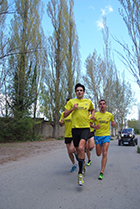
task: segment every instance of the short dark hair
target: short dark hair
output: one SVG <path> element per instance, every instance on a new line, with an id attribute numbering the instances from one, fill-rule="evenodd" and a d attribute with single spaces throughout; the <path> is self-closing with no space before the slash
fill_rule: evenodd
<path id="1" fill-rule="evenodd" d="M 66 103 L 67 102 L 71 99 L 67 98 L 69 99 L 66 99 Z"/>
<path id="2" fill-rule="evenodd" d="M 84 92 L 85 92 L 85 86 L 79 83 L 78 82 L 75 86 L 75 91 L 76 93 L 76 89 L 79 87 L 82 87 Z"/>
<path id="3" fill-rule="evenodd" d="M 104 101 L 105 103 L 107 102 L 103 99 L 100 99 L 99 103 L 99 105 L 101 101 Z"/>

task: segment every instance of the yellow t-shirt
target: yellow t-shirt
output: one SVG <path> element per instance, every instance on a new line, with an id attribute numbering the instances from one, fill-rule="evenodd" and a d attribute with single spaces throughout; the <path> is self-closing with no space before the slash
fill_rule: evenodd
<path id="1" fill-rule="evenodd" d="M 95 134 L 95 136 L 110 136 L 110 120 L 111 122 L 115 120 L 114 119 L 112 113 L 108 112 L 103 113 L 99 112 L 96 112 L 94 116 L 95 118 L 95 125 L 99 125 L 98 124 L 101 126 L 100 129 L 96 129 Z"/>
<path id="2" fill-rule="evenodd" d="M 94 128 L 90 127 L 90 132 L 93 132 L 94 130 Z M 94 126 L 94 122 L 91 118 L 90 121 Z M 91 113 L 89 116 L 89 119 L 91 117 Z"/>
<path id="3" fill-rule="evenodd" d="M 80 99 L 82 100 L 76 99 L 70 99 L 65 106 L 66 109 L 69 110 L 72 108 L 73 108 L 74 104 L 78 103 L 78 107 L 73 111 L 72 110 L 71 116 L 72 114 L 72 128 L 88 128 L 90 127 L 89 110 L 93 110 L 93 105 L 91 101 L 92 100 L 86 99 Z"/>
<path id="4" fill-rule="evenodd" d="M 72 126 L 71 113 L 68 117 L 64 118 L 63 115 L 64 112 L 62 112 L 59 122 L 61 122 L 61 119 L 64 119 L 65 132 L 64 135 L 65 133 L 65 138 L 72 138 Z"/>

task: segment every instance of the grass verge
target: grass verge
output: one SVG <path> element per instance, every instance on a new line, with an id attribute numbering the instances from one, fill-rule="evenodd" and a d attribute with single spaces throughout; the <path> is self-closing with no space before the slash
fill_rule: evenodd
<path id="1" fill-rule="evenodd" d="M 137 153 L 140 153 L 140 147 L 138 145 L 137 148 Z"/>

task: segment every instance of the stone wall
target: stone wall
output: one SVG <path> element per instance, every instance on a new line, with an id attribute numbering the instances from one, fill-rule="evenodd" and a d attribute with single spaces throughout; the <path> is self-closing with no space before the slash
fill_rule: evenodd
<path id="1" fill-rule="evenodd" d="M 52 138 L 53 134 L 53 128 L 50 122 L 44 120 L 44 118 L 40 118 L 36 120 L 37 124 L 35 126 L 35 131 L 43 138 Z M 59 127 L 59 133 L 58 137 L 64 137 L 64 125 L 63 127 Z"/>
<path id="2" fill-rule="evenodd" d="M 53 128 L 50 122 L 44 120 L 44 118 L 38 118 L 40 119 L 36 119 L 37 124 L 35 126 L 35 131 L 43 138 L 52 138 L 53 134 Z M 64 126 L 62 127 L 59 126 L 59 133 L 58 137 L 64 137 Z M 117 130 L 116 129 L 111 127 L 110 132 L 111 130 L 111 136 L 115 136 L 117 132 Z"/>

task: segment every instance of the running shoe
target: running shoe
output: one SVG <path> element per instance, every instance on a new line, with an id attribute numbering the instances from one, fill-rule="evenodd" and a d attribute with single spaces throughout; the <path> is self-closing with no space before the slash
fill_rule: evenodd
<path id="1" fill-rule="evenodd" d="M 70 171 L 72 173 L 74 173 L 77 169 L 77 165 L 73 165 Z"/>
<path id="2" fill-rule="evenodd" d="M 85 165 L 85 162 L 84 160 L 82 172 L 84 175 L 86 171 Z"/>
<path id="3" fill-rule="evenodd" d="M 89 166 L 91 165 L 91 161 L 90 159 L 86 165 Z"/>
<path id="4" fill-rule="evenodd" d="M 83 175 L 84 174 L 78 174 L 78 185 L 81 186 L 84 184 Z"/>
<path id="5" fill-rule="evenodd" d="M 103 178 L 103 173 L 100 173 L 98 178 L 99 180 L 103 180 L 104 176 Z"/>

